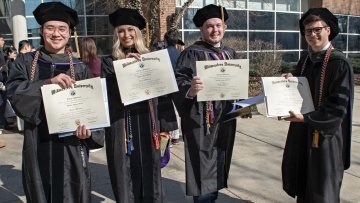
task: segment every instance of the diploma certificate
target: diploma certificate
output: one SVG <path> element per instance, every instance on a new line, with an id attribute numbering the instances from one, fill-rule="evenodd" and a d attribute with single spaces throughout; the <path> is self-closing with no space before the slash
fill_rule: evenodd
<path id="1" fill-rule="evenodd" d="M 133 58 L 129 58 L 113 61 L 114 66 L 121 98 L 124 105 L 127 105 L 172 93 L 178 91 L 178 87 L 175 78 L 174 73 L 169 56 L 168 52 L 165 48 L 164 50 L 156 51 L 141 55 L 140 59 Z"/>
<path id="2" fill-rule="evenodd" d="M 72 88 L 62 89 L 58 84 L 51 84 L 42 86 L 41 89 L 48 127 L 50 134 L 71 132 L 75 131 L 80 124 L 85 125 L 88 129 L 92 129 L 110 126 L 108 103 L 105 79 L 101 79 L 99 77 L 78 81 L 76 81 Z"/>
<path id="3" fill-rule="evenodd" d="M 200 76 L 204 83 L 204 89 L 198 92 L 197 97 L 197 101 L 229 100 L 240 99 L 244 99 L 248 98 L 249 71 L 249 59 L 237 59 L 235 60 L 221 60 L 201 61 L 197 61 L 196 66 L 197 76 Z"/>
<path id="4" fill-rule="evenodd" d="M 289 112 L 290 110 L 297 114 L 304 114 L 309 112 L 314 111 L 314 107 L 312 98 L 308 82 L 305 77 L 289 77 L 287 80 L 283 77 L 262 77 L 263 89 L 264 89 L 267 114 L 268 117 L 285 117 L 290 116 Z"/>

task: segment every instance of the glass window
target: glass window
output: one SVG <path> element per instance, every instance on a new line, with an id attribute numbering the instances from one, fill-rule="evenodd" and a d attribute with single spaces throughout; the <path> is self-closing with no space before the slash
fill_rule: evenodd
<path id="1" fill-rule="evenodd" d="M 94 37 L 95 42 L 97 47 L 97 53 L 99 56 L 108 55 L 112 53 L 113 38 L 111 37 Z"/>
<path id="2" fill-rule="evenodd" d="M 356 33 L 360 34 L 360 17 L 356 17 L 350 16 L 349 19 L 349 33 Z"/>
<path id="3" fill-rule="evenodd" d="M 246 9 L 246 0 L 218 0 L 219 5 L 220 5 L 226 8 L 235 8 Z"/>
<path id="4" fill-rule="evenodd" d="M 249 14 L 249 29 L 252 30 L 274 30 L 274 13 L 272 12 L 251 11 L 250 11 Z"/>
<path id="5" fill-rule="evenodd" d="M 103 16 L 91 17 L 88 16 L 86 19 L 87 21 L 86 25 L 87 27 L 87 34 L 90 35 L 113 35 L 113 28 L 109 22 L 108 17 Z"/>
<path id="6" fill-rule="evenodd" d="M 192 4 L 191 2 L 191 7 L 199 7 L 200 8 L 204 6 L 204 0 L 194 0 Z"/>
<path id="7" fill-rule="evenodd" d="M 338 19 L 339 29 L 340 33 L 347 33 L 347 23 L 348 25 L 347 20 L 348 17 L 346 16 L 342 16 L 338 15 L 336 16 Z"/>
<path id="8" fill-rule="evenodd" d="M 84 13 L 84 0 L 61 0 L 61 2 L 73 9 L 77 11 L 78 15 L 83 15 Z M 45 0 L 42 2 L 52 2 L 55 0 Z M 36 8 L 35 6 L 34 10 Z M 27 3 L 27 0 L 26 1 Z"/>
<path id="9" fill-rule="evenodd" d="M 340 49 L 342 51 L 346 51 L 347 39 L 347 35 L 345 35 L 339 34 L 339 35 L 335 37 L 332 41 L 333 46 L 337 49 Z"/>
<path id="10" fill-rule="evenodd" d="M 40 44 L 40 38 L 34 38 L 32 39 L 30 38 L 28 39 L 31 44 L 33 47 L 34 48 L 36 49 L 39 48 Z"/>
<path id="11" fill-rule="evenodd" d="M 247 33 L 245 32 L 231 32 L 227 31 L 224 36 L 223 40 L 222 40 L 224 44 L 230 47 L 236 51 L 246 51 L 247 49 Z"/>
<path id="12" fill-rule="evenodd" d="M 184 34 L 184 43 L 185 41 L 187 45 L 190 45 L 194 43 L 194 42 L 199 40 L 201 36 L 200 31 L 185 31 Z"/>
<path id="13" fill-rule="evenodd" d="M 86 14 L 89 15 L 107 15 L 115 10 L 114 8 L 117 8 L 115 1 L 94 0 L 93 0 L 86 0 Z"/>
<path id="14" fill-rule="evenodd" d="M 279 30 L 291 30 L 298 31 L 299 29 L 299 14 L 287 13 L 276 13 L 276 29 Z"/>
<path id="15" fill-rule="evenodd" d="M 36 8 L 41 2 L 41 0 L 26 0 L 25 3 L 25 15 L 28 16 L 33 16 L 33 12 Z"/>
<path id="16" fill-rule="evenodd" d="M 183 19 L 184 25 L 184 29 L 197 29 L 195 25 L 192 20 L 195 14 L 198 9 L 190 8 L 184 13 Z"/>
<path id="17" fill-rule="evenodd" d="M 250 32 L 249 35 L 249 39 L 250 45 L 249 50 L 273 50 L 274 48 L 274 33 L 272 32 Z"/>
<path id="18" fill-rule="evenodd" d="M 1 34 L 3 35 L 12 34 L 11 29 L 12 25 L 9 23 L 11 23 L 10 19 L 6 18 L 1 18 L 0 20 L 0 24 Z"/>
<path id="19" fill-rule="evenodd" d="M 360 51 L 360 36 L 354 36 L 350 35 L 348 36 L 349 38 L 349 44 L 348 51 Z"/>
<path id="20" fill-rule="evenodd" d="M 36 34 L 33 36 L 38 36 L 40 26 L 37 22 L 34 17 L 28 17 L 30 18 L 26 18 L 27 23 L 27 27 L 29 35 Z M 30 35 L 29 37 L 31 37 Z"/>
<path id="21" fill-rule="evenodd" d="M 248 9 L 259 10 L 274 10 L 274 1 L 276 0 L 248 0 Z"/>
<path id="22" fill-rule="evenodd" d="M 247 28 L 247 13 L 246 11 L 234 10 L 228 10 L 227 12 L 229 17 L 227 21 L 226 20 L 227 28 L 227 29 L 242 30 L 246 30 Z"/>
<path id="23" fill-rule="evenodd" d="M 292 52 L 283 52 L 282 55 L 282 60 L 285 62 L 293 62 L 295 63 L 294 66 L 291 67 L 295 69 L 296 63 L 299 59 L 299 53 L 298 51 L 294 52 L 296 51 Z"/>
<path id="24" fill-rule="evenodd" d="M 77 35 L 86 35 L 85 25 L 84 18 L 85 17 L 79 17 L 79 23 L 76 27 Z"/>
<path id="25" fill-rule="evenodd" d="M 300 0 L 277 0 L 276 3 L 276 10 L 279 11 L 299 11 L 300 5 Z"/>
<path id="26" fill-rule="evenodd" d="M 299 34 L 297 33 L 293 33 L 277 32 L 276 37 L 277 48 L 278 50 L 291 49 L 299 49 Z"/>
<path id="27" fill-rule="evenodd" d="M 245 52 L 237 52 L 236 54 L 238 59 L 247 59 L 247 53 Z"/>

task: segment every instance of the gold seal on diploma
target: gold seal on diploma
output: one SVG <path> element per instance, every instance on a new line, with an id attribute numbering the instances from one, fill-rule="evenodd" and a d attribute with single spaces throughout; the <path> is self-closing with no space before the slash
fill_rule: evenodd
<path id="1" fill-rule="evenodd" d="M 70 91 L 70 95 L 73 96 L 77 95 L 76 94 L 76 92 L 77 91 L 74 90 Z"/>
<path id="2" fill-rule="evenodd" d="M 77 119 L 75 121 L 76 126 L 80 126 L 80 121 L 81 120 Z"/>
<path id="3" fill-rule="evenodd" d="M 142 68 L 145 66 L 144 63 L 139 63 L 139 67 Z"/>
<path id="4" fill-rule="evenodd" d="M 223 66 L 220 71 L 223 72 L 227 71 L 226 70 Z"/>

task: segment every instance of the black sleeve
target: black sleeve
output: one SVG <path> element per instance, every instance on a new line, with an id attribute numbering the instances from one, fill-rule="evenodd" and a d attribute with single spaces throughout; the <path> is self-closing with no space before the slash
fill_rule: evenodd
<path id="1" fill-rule="evenodd" d="M 328 68 L 327 78 L 328 86 L 327 91 L 328 96 L 325 97 L 323 102 L 317 110 L 305 115 L 304 118 L 306 123 L 307 123 L 314 128 L 325 132 L 321 134 L 331 135 L 338 129 L 346 115 L 350 113 L 348 106 L 352 103 L 353 93 L 353 72 L 351 67 L 349 63 L 345 60 L 335 60 L 330 63 L 329 61 Z"/>
<path id="2" fill-rule="evenodd" d="M 172 100 L 171 96 L 170 95 L 166 95 L 158 98 L 158 115 L 160 123 L 160 130 L 161 132 L 165 132 L 172 131 L 178 129 L 177 121 L 176 117 L 175 110 Z"/>
<path id="3" fill-rule="evenodd" d="M 24 58 L 15 61 L 14 65 L 9 72 L 9 76 L 6 87 L 7 87 L 7 95 L 17 116 L 28 122 L 36 125 L 40 123 L 43 118 L 41 116 L 42 97 L 40 88 L 44 84 L 44 80 L 30 81 L 30 67 L 27 69 L 28 63 Z"/>

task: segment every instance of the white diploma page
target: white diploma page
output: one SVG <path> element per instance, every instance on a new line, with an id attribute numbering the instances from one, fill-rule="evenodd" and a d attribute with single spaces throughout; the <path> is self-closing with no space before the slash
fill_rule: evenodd
<path id="1" fill-rule="evenodd" d="M 165 48 L 164 50 L 156 51 L 141 55 L 139 59 L 133 58 L 129 58 L 113 61 L 116 76 L 121 98 L 124 105 L 127 105 L 146 100 L 168 94 L 178 91 L 178 88 L 168 52 Z"/>
<path id="2" fill-rule="evenodd" d="M 226 100 L 244 99 L 248 98 L 249 71 L 249 59 L 236 59 L 234 60 L 222 60 L 200 61 L 196 61 L 196 67 L 197 75 L 203 80 L 204 84 L 204 89 L 198 92 L 197 97 L 197 101 L 203 101 Z"/>
<path id="3" fill-rule="evenodd" d="M 290 77 L 286 80 L 285 77 L 262 77 L 262 83 L 265 96 L 265 99 L 267 114 L 268 117 L 286 117 L 290 116 L 289 112 L 291 109 L 294 113 L 299 114 L 299 113 L 304 114 L 309 112 L 314 111 L 314 107 L 312 98 L 308 82 L 305 77 Z"/>
<path id="4" fill-rule="evenodd" d="M 79 124 L 84 125 L 89 129 L 92 129 L 110 126 L 109 112 L 108 107 L 108 102 L 105 79 L 101 79 L 98 77 L 79 81 L 76 81 L 72 88 L 62 89 L 59 85 L 55 84 L 44 85 L 41 88 L 43 100 L 49 132 L 51 134 L 58 133 L 75 132 Z"/>

